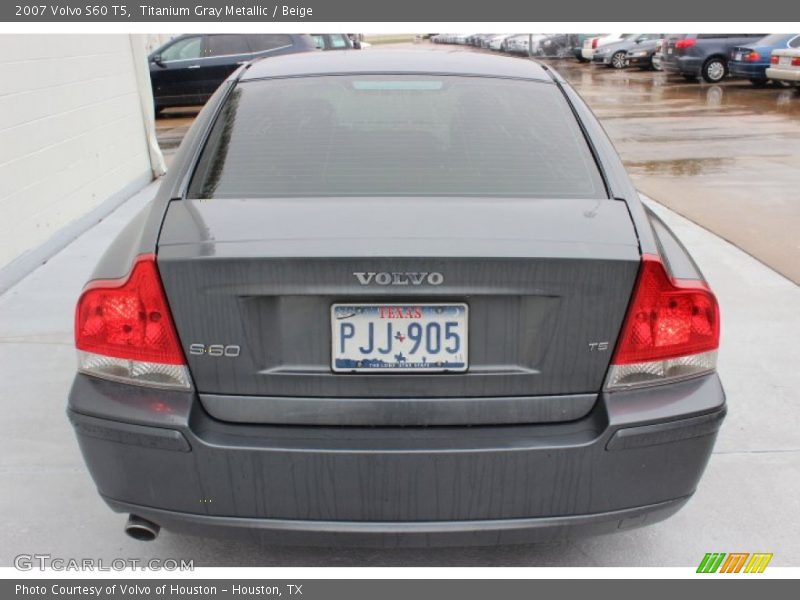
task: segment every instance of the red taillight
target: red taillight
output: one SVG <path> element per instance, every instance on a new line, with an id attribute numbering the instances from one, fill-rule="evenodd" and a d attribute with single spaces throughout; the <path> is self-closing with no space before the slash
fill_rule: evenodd
<path id="1" fill-rule="evenodd" d="M 593 38 L 592 41 L 592 49 L 596 49 L 598 45 L 599 41 L 599 38 Z"/>
<path id="2" fill-rule="evenodd" d="M 697 281 L 684 282 L 670 279 L 659 257 L 652 255 L 644 255 L 633 298 L 612 363 L 623 364 L 672 358 L 717 349 L 719 342 L 719 330 L 718 307 L 715 297 L 703 282 Z"/>
<path id="3" fill-rule="evenodd" d="M 757 52 L 756 51 L 752 51 L 742 57 L 746 63 L 747 62 L 757 62 L 761 59 L 761 55 Z"/>
<path id="4" fill-rule="evenodd" d="M 688 280 L 674 280 L 669 277 L 659 257 L 654 255 L 644 255 L 632 299 L 612 361 L 612 369 L 607 386 L 613 388 L 631 385 L 662 382 L 675 377 L 684 377 L 714 369 L 720 333 L 719 310 L 715 296 L 702 281 Z"/>
<path id="5" fill-rule="evenodd" d="M 774 56 L 776 55 L 772 56 L 771 55 L 770 62 L 772 64 L 779 64 L 779 56 Z"/>
<path id="6" fill-rule="evenodd" d="M 692 38 L 679 39 L 675 44 L 675 49 L 686 49 L 692 47 L 696 45 L 696 39 Z"/>
<path id="7" fill-rule="evenodd" d="M 89 283 L 78 300 L 75 321 L 75 343 L 79 353 L 81 370 L 94 375 L 148 385 L 188 387 L 188 375 L 185 360 L 164 293 L 154 255 L 148 254 L 137 257 L 128 276 L 118 280 L 97 280 Z"/>
<path id="8" fill-rule="evenodd" d="M 800 66 L 800 57 L 796 57 L 792 59 L 791 64 L 793 66 Z"/>

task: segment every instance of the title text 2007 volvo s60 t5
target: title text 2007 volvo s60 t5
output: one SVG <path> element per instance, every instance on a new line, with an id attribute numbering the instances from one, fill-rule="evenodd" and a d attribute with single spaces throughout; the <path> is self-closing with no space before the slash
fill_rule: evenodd
<path id="1" fill-rule="evenodd" d="M 557 73 L 535 62 L 484 55 L 414 51 L 371 51 L 277 57 L 240 69 L 217 91 L 188 134 L 155 200 L 115 239 L 77 303 L 75 332 L 80 364 L 67 409 L 86 462 L 102 497 L 113 510 L 131 514 L 126 530 L 135 537 L 152 539 L 161 527 L 178 532 L 237 533 L 268 542 L 398 545 L 508 543 L 548 540 L 650 524 L 676 512 L 694 494 L 726 410 L 715 366 L 720 324 L 717 303 L 690 256 L 664 223 L 644 207 L 606 136 L 584 103 Z"/>

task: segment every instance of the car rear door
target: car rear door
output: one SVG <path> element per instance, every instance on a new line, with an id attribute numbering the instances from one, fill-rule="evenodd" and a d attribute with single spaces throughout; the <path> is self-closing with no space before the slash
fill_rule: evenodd
<path id="1" fill-rule="evenodd" d="M 203 35 L 183 37 L 162 49 L 159 53 L 151 58 L 151 83 L 156 104 L 160 104 L 201 102 L 205 93 L 204 88 L 202 67 L 205 42 Z"/>

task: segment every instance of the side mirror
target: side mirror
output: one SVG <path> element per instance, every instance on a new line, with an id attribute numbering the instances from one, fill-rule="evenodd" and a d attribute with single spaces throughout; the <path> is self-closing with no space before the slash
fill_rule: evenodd
<path id="1" fill-rule="evenodd" d="M 160 67 L 164 67 L 165 66 L 162 60 L 162 59 L 161 55 L 157 54 L 152 56 L 151 61 L 152 62 Z"/>
<path id="2" fill-rule="evenodd" d="M 361 43 L 359 40 L 355 40 L 354 42 L 353 40 L 353 48 L 356 49 L 361 49 L 362 47 Z"/>

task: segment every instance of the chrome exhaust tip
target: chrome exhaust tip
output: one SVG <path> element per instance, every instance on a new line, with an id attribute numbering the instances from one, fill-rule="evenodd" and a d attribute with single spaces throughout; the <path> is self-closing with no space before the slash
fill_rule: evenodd
<path id="1" fill-rule="evenodd" d="M 125 533 L 132 538 L 141 541 L 154 541 L 161 530 L 159 525 L 136 515 L 130 514 L 124 529 Z"/>

